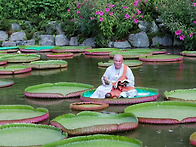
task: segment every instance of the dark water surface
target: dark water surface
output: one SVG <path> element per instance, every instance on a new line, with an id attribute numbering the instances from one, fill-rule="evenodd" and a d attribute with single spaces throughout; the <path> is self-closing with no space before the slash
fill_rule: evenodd
<path id="1" fill-rule="evenodd" d="M 45 83 L 68 82 L 75 82 L 89 84 L 94 85 L 95 88 L 101 84 L 101 77 L 106 69 L 97 67 L 97 63 L 101 61 L 104 62 L 109 60 L 109 58 L 94 58 L 81 55 L 75 57 L 71 59 L 65 59 L 68 63 L 68 68 L 61 69 L 41 70 L 33 70 L 29 73 L 17 75 L 11 76 L 13 75 L 0 75 L 0 78 L 5 79 L 5 78 L 14 80 L 14 85 L 10 87 L 6 88 L 0 88 L 0 104 L 4 105 L 21 104 L 30 105 L 34 107 L 34 108 L 41 107 L 47 108 L 49 110 L 50 120 L 60 115 L 71 112 L 77 114 L 79 111 L 69 109 L 70 103 L 80 101 L 80 98 L 59 99 L 55 100 L 39 99 L 28 98 L 24 96 L 24 90 L 29 86 Z M 135 76 L 135 86 L 139 87 L 139 86 L 143 87 L 156 88 L 159 90 L 159 97 L 157 101 L 164 101 L 163 92 L 178 89 L 184 89 L 195 88 L 196 82 L 196 58 L 185 57 L 182 62 L 162 63 L 145 63 L 140 67 L 132 69 Z M 143 144 L 143 147 L 191 147 L 189 142 L 189 138 L 192 133 L 196 131 L 196 123 L 190 123 L 192 124 L 170 125 L 162 125 L 140 124 L 138 128 L 127 132 L 116 133 L 116 135 L 121 135 L 130 137 L 141 140 Z M 106 109 L 101 111 L 115 112 L 119 113 L 123 112 L 125 108 L 130 105 L 112 105 Z"/>

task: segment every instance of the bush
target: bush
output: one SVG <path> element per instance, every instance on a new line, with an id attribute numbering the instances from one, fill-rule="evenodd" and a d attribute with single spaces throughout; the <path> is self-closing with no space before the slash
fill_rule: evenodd
<path id="1" fill-rule="evenodd" d="M 185 50 L 195 50 L 196 48 L 196 3 L 194 3 L 189 0 L 161 0 L 156 2 L 155 3 L 157 10 L 160 14 L 162 20 L 164 24 L 170 32 L 182 41 Z"/>
<path id="2" fill-rule="evenodd" d="M 143 2 L 136 0 L 134 3 L 133 0 L 120 1 L 110 0 L 88 0 L 90 1 L 84 0 L 79 0 L 81 1 L 71 2 L 69 3 L 69 7 L 68 11 L 73 22 L 77 25 L 80 32 L 81 36 L 86 37 L 95 37 L 96 43 L 100 46 L 106 46 L 109 41 L 112 40 L 112 41 L 121 40 L 125 38 L 131 31 L 136 29 L 138 21 L 143 18 L 143 15 L 142 15 L 140 10 L 139 9 L 140 6 L 145 4 L 147 2 Z"/>

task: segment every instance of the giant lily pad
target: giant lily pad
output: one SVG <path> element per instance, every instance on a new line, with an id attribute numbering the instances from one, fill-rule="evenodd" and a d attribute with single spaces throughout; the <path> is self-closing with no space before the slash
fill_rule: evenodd
<path id="1" fill-rule="evenodd" d="M 39 146 L 56 141 L 58 141 L 67 138 L 67 133 L 61 132 L 61 130 L 52 126 L 36 124 L 5 124 L 7 125 L 0 126 L 0 146 Z"/>
<path id="2" fill-rule="evenodd" d="M 81 101 L 86 102 L 101 102 L 111 104 L 132 104 L 145 102 L 154 101 L 158 98 L 159 94 L 158 95 L 158 90 L 153 88 L 137 87 L 136 86 L 137 94 L 134 98 L 120 98 L 116 99 L 108 98 L 101 98 L 103 99 L 97 98 L 90 98 L 90 97 L 94 92 L 96 89 L 87 90 L 81 93 L 80 98 Z"/>
<path id="3" fill-rule="evenodd" d="M 196 90 L 195 88 L 193 89 L 181 89 L 169 91 L 165 91 L 164 93 L 164 97 L 169 100 L 173 100 L 184 101 L 196 102 Z"/>
<path id="4" fill-rule="evenodd" d="M 190 143 L 195 146 L 196 146 L 196 133 L 195 131 L 192 135 L 191 133 L 190 139 Z"/>
<path id="5" fill-rule="evenodd" d="M 131 51 L 142 52 L 152 52 L 153 55 L 158 54 L 165 54 L 166 53 L 166 49 L 159 49 L 155 48 L 151 49 L 147 48 L 140 48 L 136 49 L 132 49 Z"/>
<path id="6" fill-rule="evenodd" d="M 113 114 L 105 114 L 96 112 L 88 111 L 82 111 L 76 115 L 69 113 L 71 114 L 67 114 L 63 115 L 57 117 L 51 121 L 51 125 L 55 126 L 62 129 L 64 131 L 71 135 L 94 134 L 97 133 L 106 133 L 113 132 L 130 130 L 138 127 L 138 121 L 136 117 L 132 114 L 131 113 Z"/>
<path id="7" fill-rule="evenodd" d="M 7 62 L 6 59 L 1 59 L 0 57 L 0 65 L 4 65 L 8 63 Z"/>
<path id="8" fill-rule="evenodd" d="M 9 62 L 17 63 L 22 62 L 29 62 L 33 61 L 40 60 L 40 55 L 34 54 L 20 54 L 8 55 L 4 54 L 6 55 L 1 54 L 3 55 L 2 58 L 2 59 L 6 59 L 8 63 Z"/>
<path id="9" fill-rule="evenodd" d="M 42 147 L 58 147 L 62 146 L 73 147 L 71 146 L 78 147 L 110 147 L 108 146 L 117 147 L 142 147 L 142 142 L 136 139 L 131 138 L 123 136 L 107 135 L 97 134 L 99 135 L 92 135 L 82 136 L 74 137 L 59 141 L 54 142 L 52 143 L 46 144 Z"/>
<path id="10" fill-rule="evenodd" d="M 28 105 L 0 105 L 0 125 L 3 125 L 7 123 L 37 123 L 42 121 L 48 119 L 49 115 L 48 110 L 44 108 L 37 108 L 35 111 L 34 108 Z"/>
<path id="11" fill-rule="evenodd" d="M 59 46 L 55 46 L 52 50 L 52 52 L 59 52 L 57 53 L 64 52 L 76 52 L 81 53 L 79 52 L 84 52 L 85 49 L 90 49 L 93 47 L 87 46 L 65 46 L 61 47 Z"/>
<path id="12" fill-rule="evenodd" d="M 102 56 L 109 56 L 109 53 L 113 51 L 118 51 L 121 49 L 113 48 L 97 48 L 93 49 L 89 49 L 85 50 L 84 54 L 85 52 L 85 55 Z"/>
<path id="13" fill-rule="evenodd" d="M 14 84 L 14 81 L 10 80 L 6 80 L 2 79 L 0 81 L 0 89 L 2 87 L 6 87 L 10 86 Z"/>
<path id="14" fill-rule="evenodd" d="M 19 50 L 18 46 L 13 46 L 11 47 L 0 47 L 0 51 L 6 51 L 8 53 L 13 53 L 18 51 Z"/>
<path id="15" fill-rule="evenodd" d="M 44 60 L 40 61 L 34 61 L 29 64 L 30 67 L 34 69 L 43 69 L 56 68 L 60 68 L 67 67 L 67 62 L 63 60 L 50 60 L 42 61 Z"/>
<path id="16" fill-rule="evenodd" d="M 178 55 L 155 55 L 151 56 L 144 56 L 139 58 L 139 60 L 149 62 L 166 62 L 179 61 L 183 60 L 183 57 Z"/>
<path id="17" fill-rule="evenodd" d="M 44 52 L 48 52 L 53 50 L 51 49 L 55 47 L 53 46 L 20 46 L 20 51 L 22 52 L 33 53 Z"/>
<path id="18" fill-rule="evenodd" d="M 139 122 L 144 123 L 163 124 L 174 124 L 185 123 L 196 122 L 196 103 L 184 102 L 175 101 L 177 102 L 170 101 L 166 101 L 168 102 L 151 102 L 133 105 L 126 108 L 125 107 L 125 112 L 129 113 L 127 112 L 133 113 L 139 118 Z"/>
<path id="19" fill-rule="evenodd" d="M 62 59 L 73 58 L 73 53 L 51 53 L 53 54 L 49 54 L 47 55 L 47 59 Z"/>
<path id="20" fill-rule="evenodd" d="M 140 66 L 144 63 L 142 61 L 134 60 L 125 60 L 123 63 L 128 66 L 131 67 L 135 67 Z M 99 62 L 98 65 L 100 67 L 107 67 L 112 65 L 113 63 L 113 61 L 111 60 L 107 62 Z"/>
<path id="21" fill-rule="evenodd" d="M 147 51 L 146 49 L 146 51 L 142 51 L 138 50 L 139 51 L 135 50 L 130 50 L 132 49 L 128 50 L 123 50 L 117 51 L 113 51 L 108 55 L 112 58 L 117 54 L 121 54 L 122 55 L 124 59 L 132 59 L 133 57 L 133 59 L 137 58 L 138 60 L 139 57 L 146 56 L 152 56 L 152 52 L 151 51 Z"/>
<path id="22" fill-rule="evenodd" d="M 9 65 L 11 66 L 7 66 L 4 68 L 5 67 L 0 67 L 0 74 L 19 74 L 29 72 L 31 71 L 31 67 L 22 65 Z"/>
<path id="23" fill-rule="evenodd" d="M 31 86 L 26 88 L 24 93 L 27 97 L 42 98 L 61 98 L 76 97 L 80 96 L 80 93 L 88 89 L 93 88 L 93 86 L 91 85 L 79 83 L 67 82 L 61 82 L 57 83 L 46 83 L 38 85 Z"/>
<path id="24" fill-rule="evenodd" d="M 70 106 L 70 108 L 77 110 L 87 110 L 85 111 L 90 110 L 98 110 L 106 108 L 110 105 L 106 103 L 96 102 L 74 102 L 76 103 L 71 103 Z"/>
<path id="25" fill-rule="evenodd" d="M 183 51 L 181 54 L 184 56 L 195 57 L 196 57 L 196 51 Z"/>

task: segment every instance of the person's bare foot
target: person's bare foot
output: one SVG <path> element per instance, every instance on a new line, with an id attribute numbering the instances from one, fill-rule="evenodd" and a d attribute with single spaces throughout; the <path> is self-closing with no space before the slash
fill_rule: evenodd
<path id="1" fill-rule="evenodd" d="M 106 93 L 105 98 L 111 98 L 112 97 L 110 93 Z"/>

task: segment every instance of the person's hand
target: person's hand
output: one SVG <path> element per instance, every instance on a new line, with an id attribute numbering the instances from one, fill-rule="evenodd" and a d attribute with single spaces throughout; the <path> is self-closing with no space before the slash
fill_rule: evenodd
<path id="1" fill-rule="evenodd" d="M 108 77 L 103 76 L 103 79 L 106 85 L 109 85 L 110 82 L 109 81 L 107 78 Z"/>

